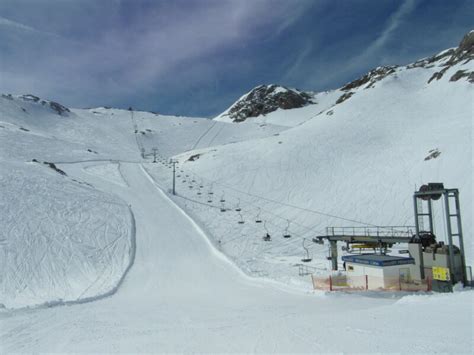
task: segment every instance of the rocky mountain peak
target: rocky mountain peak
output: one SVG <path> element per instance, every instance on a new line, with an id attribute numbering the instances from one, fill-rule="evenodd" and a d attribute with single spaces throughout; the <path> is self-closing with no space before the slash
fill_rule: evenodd
<path id="1" fill-rule="evenodd" d="M 441 66 L 443 69 L 433 74 L 433 76 L 429 79 L 428 83 L 433 82 L 431 81 L 441 79 L 448 70 L 455 65 L 460 63 L 465 64 L 474 59 L 474 30 L 465 35 L 457 48 L 453 48 L 442 52 L 432 57 L 424 59 L 413 64 L 411 67 L 429 67 L 442 60 Z M 450 81 L 456 81 L 462 78 L 467 78 L 468 82 L 474 83 L 474 71 L 465 69 L 459 70 L 450 77 Z"/>
<path id="2" fill-rule="evenodd" d="M 228 111 L 221 116 L 227 116 L 235 122 L 241 122 L 250 117 L 255 117 L 267 114 L 280 108 L 286 110 L 288 109 L 299 108 L 307 105 L 313 103 L 312 98 L 313 97 L 310 93 L 273 84 L 274 85 L 261 85 L 255 88 L 248 93 L 231 106 Z"/>
<path id="3" fill-rule="evenodd" d="M 363 76 L 353 81 L 348 83 L 341 88 L 342 91 L 348 91 L 365 85 L 365 88 L 370 88 L 376 82 L 381 80 L 387 76 L 395 72 L 398 66 L 381 66 L 373 69 Z"/>
<path id="4" fill-rule="evenodd" d="M 19 99 L 26 102 L 36 103 L 49 108 L 50 109 L 60 116 L 68 116 L 70 110 L 66 107 L 56 102 L 42 99 L 34 95 L 30 94 L 24 94 L 26 95 L 15 96 Z M 6 99 L 13 100 L 15 97 L 10 94 L 2 94 L 1 96 Z"/>

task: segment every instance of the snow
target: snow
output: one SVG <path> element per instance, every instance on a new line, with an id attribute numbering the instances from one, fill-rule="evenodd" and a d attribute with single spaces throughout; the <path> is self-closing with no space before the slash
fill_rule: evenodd
<path id="1" fill-rule="evenodd" d="M 355 94 L 349 100 L 331 107 L 301 124 L 271 137 L 190 152 L 177 156 L 180 163 L 176 202 L 190 212 L 226 254 L 250 275 L 268 277 L 309 289 L 310 282 L 301 283 L 297 267 L 307 255 L 302 243 L 309 248 L 309 255 L 313 260 L 306 264 L 314 273 L 328 273 L 328 247 L 311 243 L 313 237 L 324 234 L 327 226 L 402 225 L 414 226 L 412 195 L 416 188 L 428 182 L 443 182 L 448 188 L 459 188 L 462 209 L 467 263 L 471 265 L 473 260 L 472 217 L 472 132 L 472 118 L 468 103 L 472 97 L 472 87 L 468 82 L 455 83 L 444 80 L 427 84 L 433 70 L 416 69 L 402 70 L 376 83 L 375 88 L 354 90 Z M 171 186 L 169 169 L 150 164 L 147 168 L 165 190 Z M 441 241 L 447 242 L 441 204 L 435 204 L 435 233 Z M 302 108 L 285 113 L 290 122 L 292 115 L 299 116 Z M 436 149 L 441 153 L 436 159 L 424 160 Z M 291 223 L 289 229 L 292 238 L 283 238 L 289 219 Z M 270 243 L 261 239 L 267 232 L 273 237 Z M 201 154 L 198 160 L 188 161 L 189 157 L 197 153 Z M 261 225 L 254 223 L 258 216 L 262 221 Z M 221 213 L 220 207 L 225 207 L 228 211 Z M 209 191 L 215 194 L 208 200 Z M 267 120 L 271 115 L 257 119 Z M 454 72 L 460 68 L 456 67 L 449 70 Z"/>
<path id="2" fill-rule="evenodd" d="M 410 301 L 405 305 L 399 303 L 400 298 L 392 294 L 386 296 L 304 294 L 286 290 L 273 283 L 249 279 L 230 263 L 214 248 L 191 220 L 151 183 L 138 164 L 123 164 L 122 171 L 130 189 L 123 189 L 114 184 L 103 186 L 131 204 L 135 212 L 137 225 L 137 249 L 136 260 L 125 281 L 114 296 L 96 302 L 66 307 L 0 313 L 0 351 L 7 352 L 194 352 L 382 352 L 392 349 L 402 352 L 468 352 L 472 346 L 470 316 L 468 312 L 459 312 L 472 304 L 471 292 L 462 292 L 427 303 L 436 305 L 436 312 L 430 311 L 431 307 L 420 307 Z M 80 177 L 84 175 L 80 164 L 68 165 L 68 174 Z M 414 334 L 413 329 L 401 324 L 414 324 L 425 331 Z"/>
<path id="3" fill-rule="evenodd" d="M 124 179 L 120 171 L 120 163 L 108 163 L 110 164 L 96 165 L 92 165 L 85 168 L 85 171 L 89 173 L 100 177 L 106 180 L 114 183 L 120 186 L 127 187 L 126 181 Z"/>
<path id="4" fill-rule="evenodd" d="M 0 277 L 0 304 L 8 308 L 15 308 L 94 299 L 110 293 L 114 290 L 133 261 L 134 226 L 132 217 L 127 205 L 113 196 L 102 193 L 87 186 L 75 183 L 55 172 L 50 168 L 33 163 L 25 164 L 9 163 L 2 165 L 0 176 L 2 191 L 0 202 L 3 211 L 0 215 L 0 223 L 3 227 L 3 232 L 0 238 L 0 257 L 2 273 Z"/>
<path id="5" fill-rule="evenodd" d="M 316 104 L 293 110 L 281 110 L 237 124 L 199 118 L 177 117 L 134 111 L 107 108 L 71 109 L 67 116 L 59 115 L 47 105 L 17 97 L 0 97 L 0 181 L 2 186 L 0 224 L 5 228 L 0 237 L 0 305 L 0 352 L 335 352 L 468 353 L 472 351 L 472 291 L 460 290 L 448 295 L 362 292 L 353 294 L 312 292 L 309 276 L 299 276 L 299 267 L 307 246 L 312 262 L 304 264 L 313 273 L 328 273 L 327 248 L 310 242 L 330 225 L 413 225 L 412 194 L 416 187 L 435 180 L 460 189 L 467 262 L 472 265 L 472 111 L 472 85 L 464 80 L 448 82 L 452 71 L 472 67 L 471 62 L 457 64 L 442 79 L 426 84 L 436 68 L 401 68 L 369 89 L 356 88 L 352 97 L 340 104 L 334 104 L 343 93 L 339 90 L 315 94 Z M 177 196 L 171 196 L 171 158 L 177 159 Z M 63 176 L 41 162 L 53 162 L 68 175 Z M 436 224 L 436 234 L 443 239 L 443 224 Z M 442 154 L 425 161 L 435 148 Z M 152 163 L 152 148 L 157 148 L 157 163 Z M 272 235 L 269 243 L 261 238 L 267 231 Z M 443 210 L 435 206 L 437 221 Z M 139 156 L 143 146 L 147 158 Z"/>

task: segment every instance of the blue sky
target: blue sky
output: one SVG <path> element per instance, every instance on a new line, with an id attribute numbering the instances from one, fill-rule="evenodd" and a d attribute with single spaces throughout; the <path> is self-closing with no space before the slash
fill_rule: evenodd
<path id="1" fill-rule="evenodd" d="M 126 108 L 130 106 L 140 109 L 172 114 L 211 117 L 223 111 L 241 95 L 259 84 L 275 83 L 307 90 L 320 91 L 336 88 L 379 65 L 404 64 L 457 45 L 465 33 L 474 28 L 474 0 L 181 0 L 0 0 L 0 93 L 29 93 L 55 100 L 72 107 L 112 106 Z"/>

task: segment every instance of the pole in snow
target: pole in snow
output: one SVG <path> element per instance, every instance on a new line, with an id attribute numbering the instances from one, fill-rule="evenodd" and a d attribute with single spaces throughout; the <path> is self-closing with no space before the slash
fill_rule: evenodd
<path id="1" fill-rule="evenodd" d="M 156 163 L 157 149 L 158 148 L 154 148 L 152 149 L 153 153 L 153 157 L 154 157 L 153 163 Z"/>
<path id="2" fill-rule="evenodd" d="M 172 191 L 173 195 L 176 195 L 175 187 L 175 183 L 176 169 L 175 170 L 176 161 L 174 160 L 172 160 L 173 168 L 173 184 Z"/>

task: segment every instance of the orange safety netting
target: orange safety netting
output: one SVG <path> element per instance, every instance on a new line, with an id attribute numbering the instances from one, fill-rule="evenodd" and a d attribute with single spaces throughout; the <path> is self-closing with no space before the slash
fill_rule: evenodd
<path id="1" fill-rule="evenodd" d="M 312 282 L 315 290 L 338 291 L 370 291 L 374 290 L 379 291 L 406 291 L 410 292 L 423 291 L 431 291 L 431 281 L 428 277 L 426 280 L 408 280 L 397 277 L 381 277 L 365 275 L 361 276 L 354 276 L 341 274 L 324 277 L 319 277 L 312 274 Z"/>

